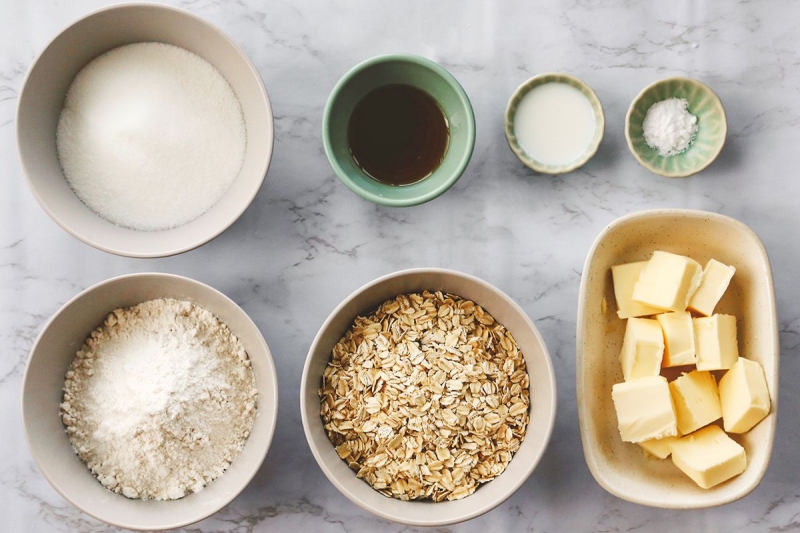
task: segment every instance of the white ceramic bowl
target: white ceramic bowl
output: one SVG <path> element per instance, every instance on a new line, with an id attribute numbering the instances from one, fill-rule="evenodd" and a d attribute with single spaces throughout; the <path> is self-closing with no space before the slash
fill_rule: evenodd
<path id="1" fill-rule="evenodd" d="M 110 279 L 87 289 L 62 306 L 43 328 L 31 351 L 23 379 L 22 410 L 25 435 L 31 453 L 43 475 L 64 498 L 84 512 L 102 521 L 124 528 L 154 530 L 177 528 L 206 518 L 226 505 L 242 491 L 259 469 L 270 445 L 277 419 L 278 391 L 275 368 L 267 345 L 257 327 L 239 306 L 220 292 L 197 281 L 169 274 L 146 273 L 126 275 Z M 165 297 L 191 301 L 213 313 L 240 339 L 250 358 L 259 394 L 256 421 L 244 448 L 225 473 L 198 492 L 173 501 L 133 500 L 111 492 L 101 485 L 72 449 L 60 417 L 59 407 L 66 372 L 78 349 L 91 331 L 100 325 L 110 311 L 152 299 Z"/>
<path id="2" fill-rule="evenodd" d="M 737 500 L 752 491 L 763 477 L 770 459 L 777 417 L 779 345 L 774 293 L 770 265 L 764 246 L 754 232 L 740 222 L 719 214 L 694 210 L 662 209 L 634 213 L 618 219 L 600 233 L 588 255 L 582 275 L 577 323 L 577 396 L 580 430 L 586 462 L 598 483 L 611 493 L 628 501 L 655 507 L 681 509 L 710 507 Z M 612 384 L 624 381 L 618 358 L 627 321 L 618 318 L 610 270 L 613 265 L 648 259 L 656 249 L 691 256 L 703 265 L 711 258 L 736 267 L 736 273 L 715 311 L 736 315 L 740 355 L 758 361 L 764 369 L 772 401 L 772 412 L 747 434 L 732 437 L 745 447 L 748 464 L 743 474 L 708 490 L 702 489 L 673 465 L 671 459 L 661 460 L 646 457 L 638 445 L 622 442 L 617 427 L 617 419 L 611 396 Z"/>
<path id="3" fill-rule="evenodd" d="M 73 23 L 54 38 L 34 62 L 28 73 L 19 97 L 16 122 L 19 157 L 32 192 L 47 214 L 64 229 L 82 241 L 104 251 L 132 257 L 160 257 L 184 252 L 208 242 L 229 227 L 248 207 L 263 183 L 271 157 L 273 144 L 273 118 L 269 99 L 257 70 L 244 53 L 231 39 L 206 21 L 181 9 L 162 5 L 134 3 L 116 5 L 98 10 Z M 233 89 L 241 105 L 247 129 L 247 148 L 239 175 L 225 195 L 208 211 L 187 224 L 165 231 L 139 231 L 118 226 L 95 214 L 75 195 L 63 175 L 56 148 L 56 128 L 66 93 L 75 76 L 89 61 L 112 49 L 126 44 L 148 41 L 164 42 L 184 48 L 207 60 L 221 72 Z"/>
<path id="4" fill-rule="evenodd" d="M 446 269 L 412 269 L 389 274 L 365 285 L 346 298 L 330 315 L 321 327 L 310 348 L 303 372 L 301 384 L 301 414 L 307 440 L 315 458 L 328 479 L 349 499 L 361 507 L 383 518 L 416 526 L 439 526 L 463 521 L 487 512 L 511 496 L 530 475 L 543 455 L 552 433 L 556 410 L 556 383 L 552 365 L 546 346 L 536 328 L 521 308 L 505 294 L 486 282 L 469 275 Z M 503 474 L 477 489 L 475 493 L 460 500 L 435 503 L 428 501 L 404 501 L 384 496 L 356 477 L 355 473 L 339 458 L 324 429 L 320 414 L 320 400 L 318 394 L 322 374 L 330 359 L 333 346 L 343 335 L 357 316 L 371 313 L 383 302 L 398 295 L 427 290 L 448 292 L 476 302 L 512 333 L 523 352 L 530 377 L 530 421 L 523 443 Z"/>
<path id="5" fill-rule="evenodd" d="M 510 148 L 522 163 L 536 172 L 553 175 L 562 174 L 574 171 L 584 165 L 595 155 L 603 138 L 605 129 L 605 117 L 602 105 L 595 92 L 584 82 L 572 75 L 561 73 L 544 73 L 532 77 L 518 87 L 512 95 L 506 107 L 504 128 L 506 139 Z M 595 127 L 592 139 L 583 154 L 575 160 L 557 165 L 546 163 L 535 158 L 521 145 L 517 136 L 516 121 L 517 110 L 521 102 L 529 92 L 536 88 L 551 83 L 558 83 L 570 86 L 581 92 L 588 100 L 593 110 L 595 118 Z"/>

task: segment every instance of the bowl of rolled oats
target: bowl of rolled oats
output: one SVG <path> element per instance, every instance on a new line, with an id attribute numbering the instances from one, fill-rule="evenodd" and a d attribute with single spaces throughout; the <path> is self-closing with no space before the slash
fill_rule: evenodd
<path id="1" fill-rule="evenodd" d="M 465 521 L 487 512 L 511 496 L 531 474 L 544 453 L 552 433 L 556 409 L 555 375 L 546 346 L 534 324 L 514 301 L 492 285 L 473 276 L 451 270 L 426 268 L 401 271 L 373 280 L 350 295 L 327 318 L 310 347 L 301 382 L 301 412 L 305 434 L 313 454 L 324 474 L 349 500 L 383 518 L 416 526 L 440 526 Z"/>

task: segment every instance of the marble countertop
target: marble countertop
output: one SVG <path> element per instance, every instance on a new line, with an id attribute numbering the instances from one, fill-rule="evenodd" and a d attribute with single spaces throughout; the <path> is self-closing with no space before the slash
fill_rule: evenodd
<path id="1" fill-rule="evenodd" d="M 402 268 L 432 266 L 458 269 L 490 281 L 517 300 L 539 328 L 549 348 L 557 374 L 559 410 L 552 442 L 536 471 L 512 498 L 479 519 L 437 530 L 454 532 L 683 530 L 692 531 L 786 531 L 800 529 L 800 462 L 797 450 L 800 427 L 797 348 L 800 343 L 800 248 L 797 244 L 800 152 L 800 3 L 784 0 L 765 2 L 680 1 L 667 3 L 556 1 L 453 2 L 192 0 L 173 2 L 214 23 L 238 42 L 259 69 L 272 100 L 276 131 L 274 155 L 263 190 L 240 220 L 213 242 L 180 256 L 155 260 L 128 259 L 97 251 L 63 232 L 36 203 L 23 178 L 15 147 L 15 109 L 23 78 L 34 57 L 58 31 L 83 14 L 108 3 L 101 0 L 0 0 L 0 391 L 0 507 L 5 531 L 105 531 L 113 529 L 77 511 L 53 490 L 35 466 L 25 444 L 19 407 L 22 376 L 28 351 L 47 318 L 79 291 L 106 278 L 130 272 L 157 271 L 187 275 L 218 288 L 240 304 L 260 327 L 271 348 L 279 376 L 281 398 L 276 436 L 263 466 L 248 488 L 221 512 L 191 527 L 191 531 L 371 532 L 416 530 L 380 520 L 347 501 L 326 479 L 306 446 L 299 415 L 299 382 L 308 346 L 325 317 L 350 292 L 376 277 Z M 583 459 L 575 404 L 575 338 L 578 291 L 583 261 L 595 236 L 615 218 L 643 208 L 692 207 L 722 213 L 748 224 L 763 240 L 773 266 L 781 340 L 781 408 L 771 465 L 758 489 L 739 501 L 720 508 L 677 512 L 637 506 L 610 495 L 594 481 Z M 373 55 L 412 52 L 438 61 L 462 83 L 473 103 L 477 124 L 477 144 L 468 170 L 451 190 L 428 204 L 401 209 L 376 206 L 351 193 L 336 179 L 323 153 L 320 131 L 323 106 L 335 82 L 353 65 Z M 687 75 L 707 83 L 718 93 L 728 113 L 729 135 L 720 159 L 700 175 L 677 181 L 655 176 L 637 164 L 625 144 L 623 122 L 630 101 L 650 82 L 673 75 Z M 561 177 L 536 176 L 515 158 L 503 137 L 503 113 L 510 94 L 525 79 L 545 71 L 564 71 L 580 77 L 596 91 L 606 110 L 606 136 L 596 156 L 582 169 Z"/>

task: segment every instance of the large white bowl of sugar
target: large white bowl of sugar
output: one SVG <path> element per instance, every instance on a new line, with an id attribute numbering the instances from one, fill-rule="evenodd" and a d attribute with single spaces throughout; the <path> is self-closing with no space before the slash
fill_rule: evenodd
<path id="1" fill-rule="evenodd" d="M 31 66 L 20 94 L 17 112 L 17 140 L 20 161 L 33 194 L 50 217 L 73 236 L 101 250 L 131 257 L 159 257 L 185 252 L 208 242 L 233 224 L 253 200 L 263 182 L 271 159 L 274 135 L 273 118 L 269 98 L 259 74 L 244 52 L 225 34 L 201 18 L 178 8 L 144 3 L 118 5 L 98 10 L 71 24 L 51 41 Z"/>
<path id="2" fill-rule="evenodd" d="M 63 497 L 83 512 L 118 527 L 142 530 L 157 530 L 178 528 L 203 519 L 223 508 L 245 488 L 258 471 L 268 451 L 276 427 L 278 404 L 277 376 L 269 348 L 258 328 L 243 310 L 227 296 L 204 284 L 185 277 L 159 273 L 126 274 L 101 282 L 85 290 L 63 305 L 43 327 L 30 353 L 22 385 L 22 411 L 25 436 L 32 456 L 43 475 Z M 60 415 L 66 374 L 88 335 L 102 324 L 111 311 L 162 298 L 188 301 L 211 313 L 237 337 L 248 356 L 258 393 L 253 426 L 242 448 L 224 472 L 198 491 L 174 500 L 130 499 L 103 486 L 74 451 Z M 137 364 L 141 354 L 126 352 L 125 372 L 114 373 L 120 395 L 114 403 L 142 396 L 131 392 L 129 380 L 124 377 L 140 375 L 141 366 Z M 163 389 L 175 396 L 163 403 L 165 413 L 183 405 L 180 426 L 195 428 L 192 434 L 202 433 L 203 429 L 181 421 L 190 419 L 190 403 L 185 394 L 178 396 L 174 384 Z M 157 412 L 153 411 L 146 416 L 135 416 L 125 419 L 143 429 Z M 198 446 L 187 460 L 198 460 L 210 452 L 210 446 Z M 175 384 L 185 384 L 189 381 L 169 371 L 166 375 L 153 375 L 151 381 L 175 377 Z M 163 448 L 175 447 L 175 439 L 165 434 Z M 155 350 L 165 358 L 171 357 L 166 349 Z M 208 410 L 206 421 L 219 413 Z M 137 434 L 130 438 L 141 444 L 141 435 Z M 153 389 L 142 383 L 142 389 Z M 130 475 L 129 467 L 121 468 Z M 206 433 L 213 443 L 215 437 Z M 207 390 L 212 391 L 212 379 Z M 163 457 L 160 453 L 149 457 Z M 170 475 L 178 477 L 172 469 Z"/>

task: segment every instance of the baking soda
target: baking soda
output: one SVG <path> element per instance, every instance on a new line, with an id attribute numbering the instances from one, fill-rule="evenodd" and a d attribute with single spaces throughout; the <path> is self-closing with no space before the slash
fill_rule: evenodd
<path id="1" fill-rule="evenodd" d="M 232 185 L 242 165 L 246 144 L 246 131 L 241 107 L 232 88 L 218 70 L 202 58 L 182 48 L 162 43 L 136 43 L 114 49 L 98 57 L 81 70 L 69 89 L 57 127 L 57 145 L 60 162 L 68 182 L 79 198 L 95 213 L 118 225 L 139 230 L 164 230 L 188 223 L 210 209 Z"/>
<path id="2" fill-rule="evenodd" d="M 697 117 L 688 112 L 688 103 L 686 99 L 680 98 L 670 98 L 653 104 L 647 111 L 643 124 L 643 133 L 646 143 L 663 157 L 670 157 L 684 152 L 694 140 L 698 130 Z"/>

